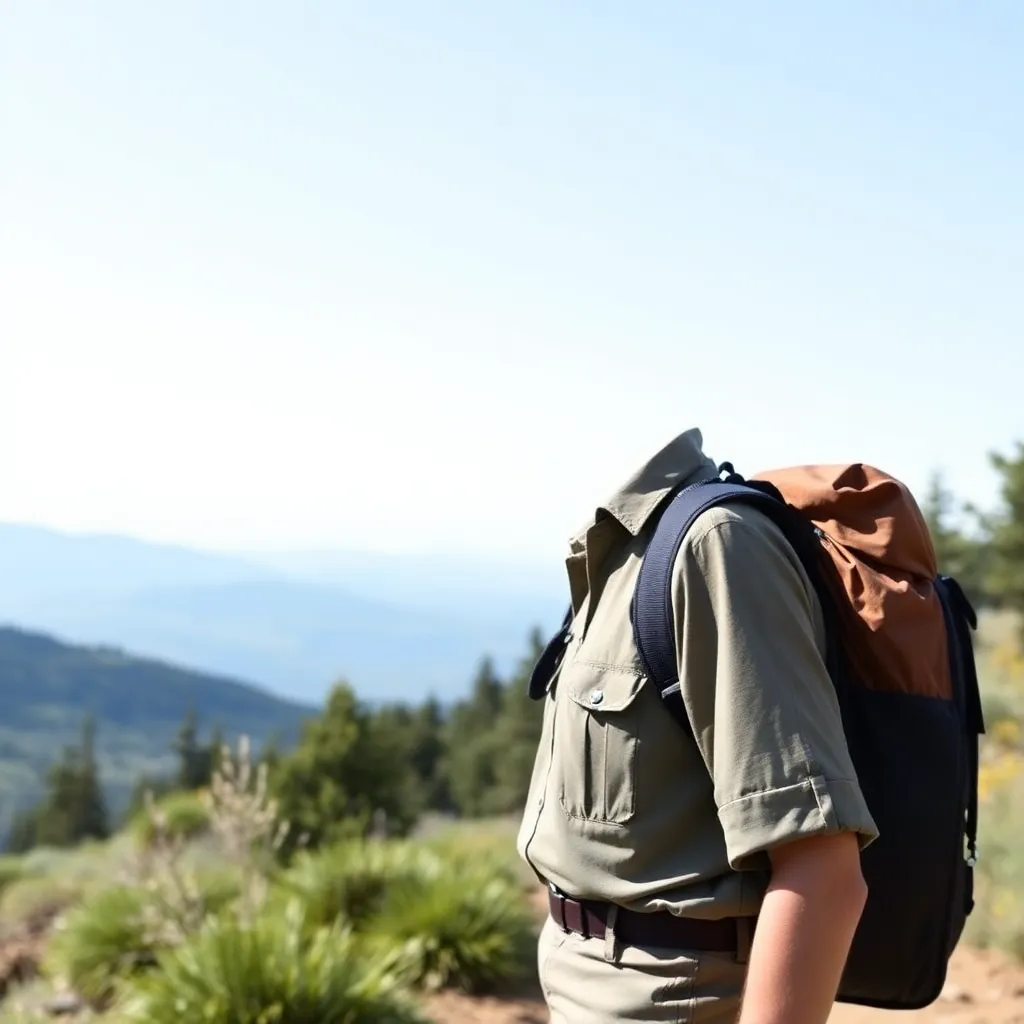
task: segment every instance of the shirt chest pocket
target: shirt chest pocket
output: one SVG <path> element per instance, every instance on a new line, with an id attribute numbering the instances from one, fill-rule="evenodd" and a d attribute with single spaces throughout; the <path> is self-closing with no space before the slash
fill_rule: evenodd
<path id="1" fill-rule="evenodd" d="M 559 764 L 561 783 L 560 801 L 564 812 L 571 817 L 604 824 L 625 825 L 633 818 L 636 801 L 636 759 L 644 713 L 643 702 L 637 700 L 645 681 L 645 676 L 630 670 L 583 662 L 576 662 L 565 667 L 558 682 L 558 699 L 554 743 L 554 756 Z"/>

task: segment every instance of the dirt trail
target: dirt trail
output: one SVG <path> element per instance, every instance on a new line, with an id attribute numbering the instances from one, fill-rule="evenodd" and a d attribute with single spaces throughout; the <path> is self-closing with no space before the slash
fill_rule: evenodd
<path id="1" fill-rule="evenodd" d="M 1024 1024 L 1024 967 L 997 954 L 963 949 L 953 959 L 948 985 L 939 1001 L 923 1011 L 896 1013 L 838 1005 L 829 1019 L 829 1024 L 948 1024 Z M 548 1018 L 539 992 L 514 999 L 474 999 L 446 994 L 432 1001 L 429 1006 L 431 1017 L 439 1024 L 547 1024 Z"/>

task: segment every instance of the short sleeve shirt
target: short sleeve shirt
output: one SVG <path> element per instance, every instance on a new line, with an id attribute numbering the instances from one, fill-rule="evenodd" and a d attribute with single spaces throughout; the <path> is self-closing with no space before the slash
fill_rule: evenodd
<path id="1" fill-rule="evenodd" d="M 753 508 L 714 508 L 700 517 L 683 542 L 674 567 L 673 603 L 681 688 L 692 730 L 684 731 L 665 708 L 655 686 L 646 678 L 631 634 L 629 607 L 646 543 L 642 525 L 598 516 L 576 554 L 575 579 L 586 569 L 587 591 L 576 603 L 572 634 L 560 671 L 546 694 L 543 727 L 518 843 L 519 852 L 541 877 L 573 896 L 614 902 L 638 910 L 666 909 L 694 916 L 719 917 L 757 913 L 767 880 L 771 847 L 802 837 L 852 831 L 865 846 L 878 835 L 848 752 L 836 694 L 824 662 L 824 629 L 820 604 L 801 564 L 774 522 Z"/>

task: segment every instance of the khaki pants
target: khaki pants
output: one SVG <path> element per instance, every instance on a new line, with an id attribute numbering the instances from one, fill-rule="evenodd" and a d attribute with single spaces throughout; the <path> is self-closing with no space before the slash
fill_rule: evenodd
<path id="1" fill-rule="evenodd" d="M 565 934 L 549 917 L 543 927 L 538 947 L 538 965 L 540 981 L 550 1013 L 551 1024 L 619 1024 L 623 1022 L 663 1022 L 667 1024 L 733 1024 L 737 1019 L 746 967 L 729 954 L 641 948 L 613 943 L 610 939 L 585 939 L 574 933 Z"/>

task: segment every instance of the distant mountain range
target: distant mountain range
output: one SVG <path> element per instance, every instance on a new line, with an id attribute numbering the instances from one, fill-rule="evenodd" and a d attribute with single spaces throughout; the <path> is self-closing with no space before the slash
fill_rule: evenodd
<path id="1" fill-rule="evenodd" d="M 421 699 L 431 692 L 445 700 L 465 693 L 479 658 L 489 654 L 500 669 L 510 667 L 524 652 L 533 627 L 552 631 L 560 620 L 565 599 L 561 566 L 557 564 L 540 568 L 437 556 L 395 556 L 343 552 L 228 555 L 149 543 L 119 536 L 71 535 L 30 526 L 0 525 L 0 622 L 51 633 L 69 642 L 112 646 L 258 684 L 294 701 L 319 703 L 333 681 L 344 676 L 367 699 Z"/>
<path id="2" fill-rule="evenodd" d="M 86 716 L 94 718 L 102 779 L 114 810 L 120 807 L 141 775 L 164 775 L 176 766 L 171 745 L 189 709 L 198 711 L 201 738 L 206 741 L 218 725 L 232 745 L 243 732 L 257 747 L 273 737 L 285 748 L 297 739 L 303 719 L 316 713 L 317 708 L 278 698 L 248 684 L 127 655 L 111 648 L 70 646 L 45 635 L 0 627 L 0 824 L 5 824 L 15 806 L 25 806 L 38 796 L 45 773 L 66 744 L 77 742 Z"/>

